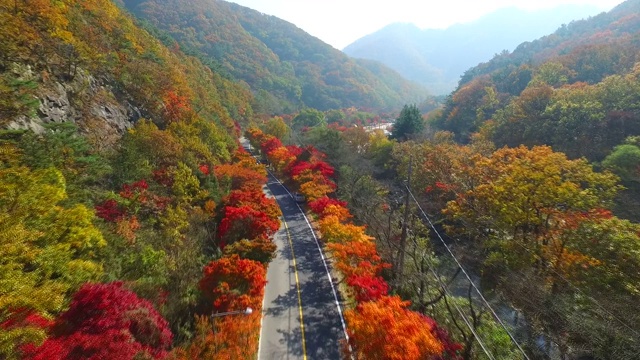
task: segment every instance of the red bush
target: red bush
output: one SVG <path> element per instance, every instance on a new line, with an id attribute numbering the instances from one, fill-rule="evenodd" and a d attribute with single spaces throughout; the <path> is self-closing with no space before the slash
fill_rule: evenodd
<path id="1" fill-rule="evenodd" d="M 225 209 L 225 216 L 222 220 L 219 227 L 220 247 L 222 250 L 226 245 L 241 239 L 246 239 L 250 240 L 262 236 L 270 237 L 280 228 L 279 220 L 270 218 L 266 213 L 256 210 L 249 206 L 243 206 L 239 207 L 227 206 Z"/>
<path id="2" fill-rule="evenodd" d="M 308 162 L 304 161 L 296 161 L 298 162 L 294 162 L 288 170 L 288 175 L 292 178 L 300 174 L 306 170 L 311 169 L 312 165 Z"/>
<path id="3" fill-rule="evenodd" d="M 227 206 L 237 207 L 248 206 L 256 210 L 264 212 L 272 219 L 278 219 L 281 214 L 280 210 L 274 198 L 267 198 L 261 189 L 247 189 L 245 190 L 233 190 L 224 201 Z"/>
<path id="4" fill-rule="evenodd" d="M 157 183 L 166 187 L 171 187 L 173 184 L 173 179 L 171 175 L 167 170 L 168 169 L 162 169 L 154 170 L 152 174 L 153 179 Z"/>
<path id="5" fill-rule="evenodd" d="M 201 164 L 200 166 L 199 164 L 199 169 L 202 174 L 206 176 L 210 175 L 210 169 L 208 165 L 206 164 Z"/>
<path id="6" fill-rule="evenodd" d="M 324 176 L 325 178 L 329 178 L 333 176 L 335 171 L 334 168 L 327 163 L 323 161 L 317 161 L 312 164 L 311 170 L 318 172 Z"/>
<path id="7" fill-rule="evenodd" d="M 53 327 L 53 335 L 48 339 L 27 358 L 37 360 L 76 359 L 132 359 L 142 356 L 160 360 L 165 357 L 172 341 L 172 336 L 167 323 L 148 301 L 138 298 L 136 294 L 124 288 L 121 282 L 106 284 L 86 284 L 74 295 L 70 308 L 57 319 Z"/>
<path id="8" fill-rule="evenodd" d="M 30 309 L 20 309 L 18 310 L 8 310 L 9 315 L 8 319 L 1 323 L 0 324 L 0 329 L 9 329 L 28 326 L 40 328 L 45 329 L 50 327 L 53 323 L 52 321 L 45 318 L 35 313 Z"/>
<path id="9" fill-rule="evenodd" d="M 286 146 L 286 147 L 290 154 L 296 157 L 296 158 L 300 156 L 304 151 L 304 149 L 298 146 L 294 145 L 288 145 L 290 146 Z"/>
<path id="10" fill-rule="evenodd" d="M 335 199 L 327 198 L 329 197 L 325 196 L 308 203 L 309 206 L 312 211 L 320 216 L 322 216 L 327 206 L 332 205 L 343 207 L 347 206 L 346 202 Z"/>
<path id="11" fill-rule="evenodd" d="M 115 222 L 121 218 L 125 215 L 125 210 L 121 209 L 117 202 L 113 199 L 109 199 L 95 206 L 96 214 L 99 217 L 107 221 L 111 222 Z"/>
<path id="12" fill-rule="evenodd" d="M 389 287 L 385 280 L 381 277 L 377 277 L 353 275 L 347 279 L 347 284 L 352 287 L 355 293 L 357 302 L 374 301 L 388 294 Z"/>
<path id="13" fill-rule="evenodd" d="M 462 344 L 454 342 L 450 337 L 449 333 L 438 325 L 435 320 L 422 314 L 421 315 L 424 321 L 430 325 L 432 334 L 438 339 L 443 346 L 443 351 L 442 355 L 436 356 L 431 360 L 462 360 L 463 358 L 460 353 L 463 348 Z"/>
<path id="14" fill-rule="evenodd" d="M 131 184 L 123 184 L 122 189 L 119 194 L 122 197 L 128 199 L 132 199 L 137 196 L 144 193 L 148 188 L 148 183 L 143 179 L 138 181 Z"/>

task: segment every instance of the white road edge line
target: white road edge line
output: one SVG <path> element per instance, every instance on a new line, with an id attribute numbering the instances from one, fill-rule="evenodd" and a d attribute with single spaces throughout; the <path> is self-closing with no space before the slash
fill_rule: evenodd
<path id="1" fill-rule="evenodd" d="M 324 255 L 315 232 L 303 210 L 295 200 L 294 196 L 290 192 L 271 171 L 267 169 L 267 171 L 283 188 L 292 198 L 294 198 L 294 202 L 303 216 L 307 224 L 311 231 L 313 237 L 315 241 L 325 268 L 332 291 L 334 298 L 338 311 L 341 323 L 347 344 L 349 344 L 349 337 L 346 329 L 346 325 L 338 298 L 336 290 Z"/>
<path id="2" fill-rule="evenodd" d="M 263 326 L 263 322 L 265 315 L 264 311 L 266 294 L 263 296 L 262 305 L 262 313 L 260 323 L 259 342 L 258 350 L 257 355 L 257 359 L 259 360 L 260 358 L 261 350 L 262 338 L 263 340 L 262 334 Z M 265 290 L 266 288 L 266 283 L 265 285 Z"/>
<path id="3" fill-rule="evenodd" d="M 262 314 L 260 322 L 259 343 L 257 356 L 257 360 L 261 359 L 260 358 L 261 351 L 261 347 L 263 336 L 262 338 L 263 323 L 265 315 L 264 311 L 265 307 L 266 289 L 266 282 L 265 285 L 263 289 L 262 310 Z M 266 192 L 268 192 L 267 196 L 271 195 L 272 198 L 276 198 L 271 193 L 268 187 L 267 183 L 266 182 L 263 186 L 263 191 L 264 193 L 266 188 Z M 281 229 L 283 226 L 283 224 L 281 224 Z M 267 272 L 268 270 L 268 266 L 266 270 Z M 266 277 L 266 271 L 265 273 L 265 279 Z"/>

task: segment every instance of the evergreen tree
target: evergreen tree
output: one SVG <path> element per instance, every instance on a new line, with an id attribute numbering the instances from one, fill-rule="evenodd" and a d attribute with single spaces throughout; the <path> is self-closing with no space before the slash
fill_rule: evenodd
<path id="1" fill-rule="evenodd" d="M 394 125 L 391 137 L 392 139 L 396 139 L 400 141 L 405 141 L 413 135 L 421 132 L 424 128 L 424 122 L 420 111 L 416 105 L 405 105 L 402 110 Z"/>

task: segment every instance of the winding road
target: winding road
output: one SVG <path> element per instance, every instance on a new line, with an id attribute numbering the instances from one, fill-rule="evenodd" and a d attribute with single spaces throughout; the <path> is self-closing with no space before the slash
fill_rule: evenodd
<path id="1" fill-rule="evenodd" d="M 340 359 L 340 341 L 346 337 L 344 324 L 337 294 L 329 274 L 328 267 L 317 240 L 302 210 L 285 187 L 270 173 L 267 184 L 268 191 L 277 201 L 283 213 L 281 227 L 274 237 L 277 248 L 276 258 L 269 264 L 263 306 L 263 313 L 258 360 L 301 359 Z"/>

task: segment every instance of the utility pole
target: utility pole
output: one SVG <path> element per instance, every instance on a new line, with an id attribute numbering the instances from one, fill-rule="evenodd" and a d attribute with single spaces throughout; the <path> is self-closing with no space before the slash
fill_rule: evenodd
<path id="1" fill-rule="evenodd" d="M 405 186 L 405 196 L 404 211 L 400 243 L 400 249 L 397 273 L 397 279 L 400 280 L 403 275 L 406 248 L 407 236 L 407 229 L 409 218 L 409 204 L 410 206 L 409 197 L 409 187 L 411 179 L 412 171 L 412 156 L 410 156 L 409 159 L 407 178 L 404 182 Z"/>

